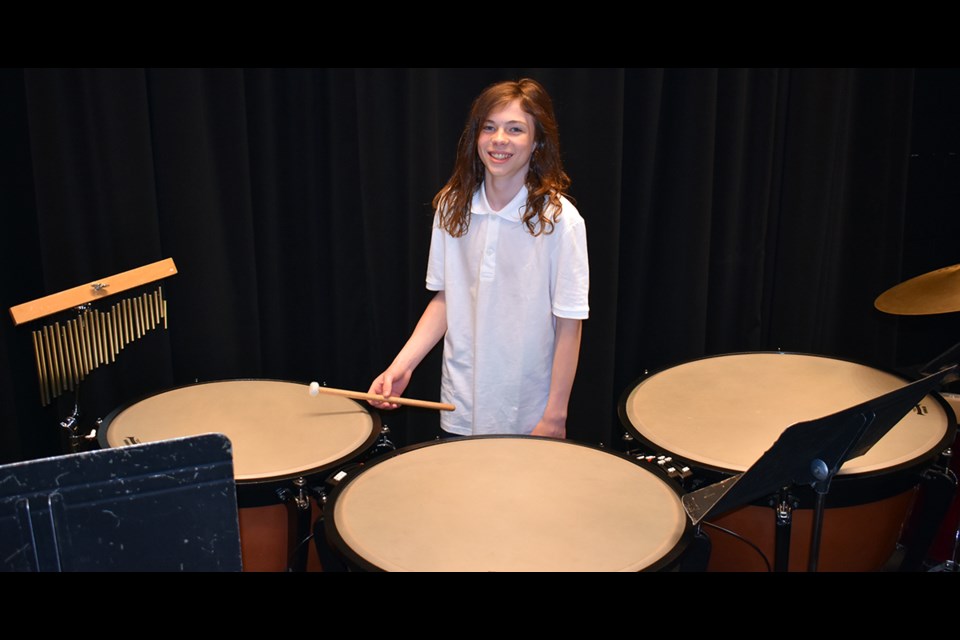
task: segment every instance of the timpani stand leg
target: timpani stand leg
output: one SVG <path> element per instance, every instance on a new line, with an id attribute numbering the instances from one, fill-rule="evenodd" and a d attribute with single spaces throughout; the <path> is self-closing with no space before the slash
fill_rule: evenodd
<path id="1" fill-rule="evenodd" d="M 813 516 L 813 523 L 811 535 L 811 541 L 810 554 L 808 562 L 808 571 L 812 573 L 817 571 L 819 562 L 819 554 L 825 505 L 826 491 L 822 492 L 818 491 L 816 498 Z"/>
<path id="2" fill-rule="evenodd" d="M 832 479 L 839 469 L 839 465 L 835 465 L 832 469 L 821 458 L 815 458 L 810 465 L 810 472 L 815 481 L 811 484 L 816 493 L 811 536 L 810 554 L 808 560 L 808 572 L 814 572 L 818 571 L 820 545 L 821 541 L 826 498 Z"/>
<path id="3" fill-rule="evenodd" d="M 324 572 L 348 572 L 349 568 L 346 563 L 329 545 L 326 535 L 325 519 L 327 504 L 327 493 L 323 487 L 318 487 L 315 496 L 321 513 L 313 525 L 313 535 L 314 545 L 319 562 Z M 335 487 L 349 470 L 355 469 L 357 465 L 352 465 L 337 472 L 327 479 L 326 486 Z"/>
<path id="4" fill-rule="evenodd" d="M 960 571 L 960 567 L 957 562 L 958 552 L 960 549 L 960 528 L 958 528 L 954 535 L 954 545 L 951 559 L 944 563 L 942 569 L 944 571 L 956 572 Z"/>
<path id="5" fill-rule="evenodd" d="M 786 487 L 779 493 L 779 500 L 775 505 L 774 511 L 775 515 L 775 537 L 774 560 L 774 572 L 787 572 L 789 568 L 790 546 L 793 518 L 793 512 L 796 502 Z"/>
<path id="6" fill-rule="evenodd" d="M 326 537 L 325 526 L 325 512 L 327 501 L 326 486 L 332 490 L 343 478 L 364 463 L 354 463 L 339 469 L 328 477 L 322 486 L 313 487 L 309 488 L 319 508 L 319 515 L 311 525 L 316 557 L 324 572 L 346 572 L 350 570 L 349 566 L 329 545 Z M 390 428 L 384 424 L 375 443 L 367 455 L 367 460 L 396 450 L 396 446 L 390 439 Z"/>
<path id="7" fill-rule="evenodd" d="M 690 572 L 701 573 L 707 571 L 712 550 L 712 542 L 709 536 L 703 532 L 701 526 L 697 525 L 695 532 L 682 557 L 679 567 L 679 572 Z"/>
<path id="8" fill-rule="evenodd" d="M 327 541 L 325 533 L 325 528 L 324 515 L 321 515 L 314 524 L 313 536 L 316 550 L 324 572 L 347 572 L 348 568 L 345 562 L 332 550 Z"/>
<path id="9" fill-rule="evenodd" d="M 306 572 L 309 554 L 309 539 L 311 532 L 311 523 L 312 511 L 310 497 L 307 491 L 307 484 L 306 479 L 301 477 L 293 481 L 295 491 L 285 488 L 277 491 L 277 496 L 287 505 L 288 521 L 288 538 L 287 542 L 288 556 L 287 572 Z"/>
<path id="10" fill-rule="evenodd" d="M 925 562 L 941 525 L 945 520 L 956 495 L 957 487 L 957 477 L 948 469 L 931 468 L 922 475 L 920 491 L 913 507 L 915 513 L 911 517 L 911 526 L 904 531 L 902 544 L 905 548 L 905 553 L 898 570 L 902 572 L 910 572 L 923 571 Z"/>
<path id="11" fill-rule="evenodd" d="M 60 422 L 60 427 L 66 431 L 67 448 L 67 452 L 71 454 L 80 452 L 81 448 L 80 445 L 83 439 L 78 433 L 80 413 L 79 406 L 79 386 L 74 391 L 74 405 L 72 413 Z"/>

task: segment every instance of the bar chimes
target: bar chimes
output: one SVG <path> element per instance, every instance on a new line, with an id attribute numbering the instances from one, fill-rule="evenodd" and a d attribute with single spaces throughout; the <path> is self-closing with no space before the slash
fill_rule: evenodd
<path id="1" fill-rule="evenodd" d="M 160 285 L 153 292 L 121 299 L 104 311 L 94 308 L 92 302 L 174 275 L 177 271 L 172 259 L 167 259 L 10 308 L 15 325 L 21 324 L 72 308 L 77 309 L 78 317 L 62 322 L 54 322 L 32 332 L 32 337 L 41 403 L 45 406 L 64 392 L 73 391 L 94 369 L 114 362 L 125 347 L 161 325 L 166 329 L 168 325 L 167 303 Z"/>

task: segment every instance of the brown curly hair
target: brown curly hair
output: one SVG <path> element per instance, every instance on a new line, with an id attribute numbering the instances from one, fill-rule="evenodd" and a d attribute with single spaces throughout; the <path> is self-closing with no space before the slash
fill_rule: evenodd
<path id="1" fill-rule="evenodd" d="M 477 142 L 482 125 L 493 111 L 519 98 L 522 109 L 533 117 L 535 122 L 534 148 L 525 181 L 528 192 L 527 202 L 521 218 L 533 236 L 552 232 L 560 211 L 560 196 L 564 194 L 572 181 L 563 169 L 560 153 L 558 129 L 550 96 L 538 82 L 527 77 L 516 82 L 508 81 L 490 85 L 474 100 L 458 145 L 453 175 L 433 199 L 432 205 L 439 213 L 441 227 L 455 237 L 463 236 L 468 230 L 473 196 L 484 180 L 484 167 L 477 152 Z M 552 216 L 547 213 L 551 206 L 554 212 Z"/>

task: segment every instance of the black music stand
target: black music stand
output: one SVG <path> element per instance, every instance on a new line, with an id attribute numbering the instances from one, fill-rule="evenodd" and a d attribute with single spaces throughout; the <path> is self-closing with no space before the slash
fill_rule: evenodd
<path id="1" fill-rule="evenodd" d="M 238 571 L 242 569 L 231 441 L 221 434 L 210 434 L 70 455 L 0 466 L 0 571 L 53 572 L 136 571 Z"/>
<path id="2" fill-rule="evenodd" d="M 919 375 L 929 375 L 930 371 L 935 369 L 939 370 L 957 364 L 960 359 L 960 342 L 954 345 L 919 368 Z M 943 383 L 949 383 L 958 379 L 958 373 L 954 372 L 953 374 L 944 379 Z"/>
<path id="3" fill-rule="evenodd" d="M 695 526 L 709 514 L 717 515 L 777 492 L 786 486 L 810 484 L 816 492 L 816 496 L 809 564 L 809 571 L 817 570 L 824 503 L 831 481 L 846 461 L 865 454 L 927 394 L 939 385 L 945 377 L 958 367 L 954 365 L 906 386 L 860 404 L 821 418 L 797 423 L 787 428 L 772 446 L 746 471 L 683 496 L 682 503 Z"/>

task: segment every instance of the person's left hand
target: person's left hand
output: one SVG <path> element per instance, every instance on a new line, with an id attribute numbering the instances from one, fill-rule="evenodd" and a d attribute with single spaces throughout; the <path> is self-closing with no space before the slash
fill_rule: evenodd
<path id="1" fill-rule="evenodd" d="M 556 438 L 561 439 L 565 439 L 566 435 L 566 429 L 565 420 L 559 419 L 554 419 L 542 418 L 537 424 L 531 433 L 532 436 L 539 436 Z"/>

